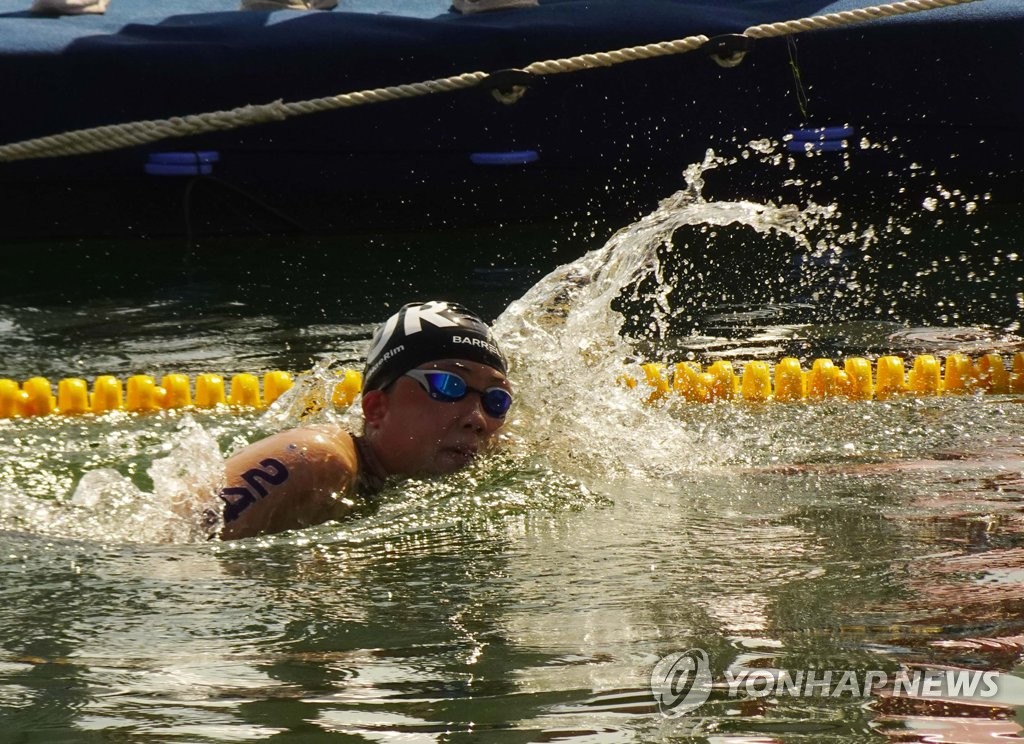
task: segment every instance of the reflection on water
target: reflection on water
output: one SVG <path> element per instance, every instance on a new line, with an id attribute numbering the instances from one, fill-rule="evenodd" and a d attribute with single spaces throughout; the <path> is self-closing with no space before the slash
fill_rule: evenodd
<path id="1" fill-rule="evenodd" d="M 329 370 L 361 360 L 372 325 L 398 302 L 441 293 L 495 315 L 518 295 L 496 324 L 511 356 L 519 400 L 502 452 L 440 481 L 406 482 L 384 493 L 359 520 L 229 544 L 207 542 L 200 518 L 216 486 L 222 456 L 303 415 L 295 400 L 263 416 L 222 411 L 0 421 L 0 715 L 15 741 L 258 741 L 278 738 L 439 741 L 754 741 L 827 740 L 976 741 L 1019 736 L 1020 689 L 1007 681 L 996 699 L 940 701 L 902 697 L 736 697 L 720 684 L 696 714 L 662 717 L 648 684 L 657 659 L 686 649 L 706 649 L 716 678 L 738 670 L 884 670 L 947 667 L 1019 673 L 1024 539 L 1024 407 L 1020 396 L 963 396 L 789 405 L 643 405 L 644 395 L 612 384 L 624 363 L 648 357 L 668 360 L 864 354 L 1019 351 L 1019 233 L 986 219 L 986 200 L 937 196 L 932 208 L 964 228 L 924 256 L 919 247 L 936 235 L 919 215 L 850 218 L 839 208 L 702 201 L 698 183 L 710 159 L 689 172 L 690 186 L 595 251 L 539 280 L 506 270 L 529 262 L 499 240 L 486 251 L 472 235 L 463 254 L 406 236 L 390 258 L 374 254 L 338 270 L 337 261 L 303 266 L 211 266 L 116 292 L 22 286 L 0 303 L 0 359 L 11 378 L 315 369 L 297 389 L 314 396 Z M 543 237 L 523 240 L 537 269 L 555 263 Z"/>

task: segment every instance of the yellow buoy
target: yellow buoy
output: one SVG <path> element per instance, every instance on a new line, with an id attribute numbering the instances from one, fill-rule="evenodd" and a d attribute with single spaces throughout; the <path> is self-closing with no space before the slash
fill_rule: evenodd
<path id="1" fill-rule="evenodd" d="M 161 387 L 165 390 L 165 394 L 163 404 L 165 408 L 170 409 L 189 407 L 192 403 L 189 378 L 183 374 L 168 374 L 163 376 L 161 383 Z"/>
<path id="2" fill-rule="evenodd" d="M 703 372 L 698 375 L 700 385 L 700 389 L 704 391 L 704 402 L 710 402 L 717 399 L 716 396 L 715 387 L 717 382 L 715 377 L 708 372 Z"/>
<path id="3" fill-rule="evenodd" d="M 676 366 L 675 373 L 681 375 L 679 387 L 674 389 L 688 401 L 706 403 L 711 401 L 712 395 L 708 379 L 701 365 L 696 362 L 686 362 Z"/>
<path id="4" fill-rule="evenodd" d="M 708 385 L 711 399 L 716 400 L 731 400 L 737 397 L 739 390 L 739 379 L 735 373 L 731 361 L 719 360 L 710 365 L 705 373 L 709 379 Z"/>
<path id="5" fill-rule="evenodd" d="M 104 375 L 95 378 L 91 400 L 91 411 L 98 414 L 114 410 L 120 410 L 123 406 L 122 383 L 114 376 Z"/>
<path id="6" fill-rule="evenodd" d="M 838 368 L 834 378 L 834 387 L 836 395 L 848 398 L 852 398 L 852 391 L 853 387 L 851 379 L 845 370 Z"/>
<path id="7" fill-rule="evenodd" d="M 841 394 L 845 394 L 848 386 L 848 376 L 828 359 L 817 359 L 812 363 L 812 368 L 807 377 L 807 397 L 816 400 L 835 397 Z"/>
<path id="8" fill-rule="evenodd" d="M 844 370 L 849 379 L 849 398 L 857 400 L 871 400 L 874 396 L 874 388 L 871 364 L 866 358 L 854 357 L 845 361 Z"/>
<path id="9" fill-rule="evenodd" d="M 786 357 L 775 366 L 775 399 L 779 401 L 790 402 L 803 400 L 806 396 L 806 377 L 798 359 L 791 357 Z"/>
<path id="10" fill-rule="evenodd" d="M 224 381 L 221 375 L 210 373 L 197 375 L 195 382 L 195 405 L 203 409 L 226 404 L 226 399 Z"/>
<path id="11" fill-rule="evenodd" d="M 648 402 L 653 402 L 661 399 L 665 397 L 669 390 L 669 386 L 664 364 L 656 363 L 646 363 L 640 366 L 645 375 L 646 382 L 653 390 L 648 399 Z"/>
<path id="12" fill-rule="evenodd" d="M 26 410 L 26 415 L 34 416 L 49 415 L 56 409 L 56 399 L 53 395 L 51 386 L 48 380 L 42 377 L 33 377 L 23 382 L 22 389 L 28 396 Z"/>
<path id="13" fill-rule="evenodd" d="M 57 409 L 61 414 L 75 415 L 84 413 L 89 410 L 88 385 L 84 379 L 76 378 L 66 378 L 60 380 L 58 384 L 58 392 Z"/>
<path id="14" fill-rule="evenodd" d="M 1024 393 L 1024 352 L 1019 352 L 1014 355 L 1012 363 L 1012 372 L 1010 376 L 1010 391 L 1014 393 Z"/>
<path id="15" fill-rule="evenodd" d="M 23 410 L 23 400 L 22 391 L 19 385 L 16 381 L 8 379 L 0 379 L 0 418 L 10 418 L 24 415 Z"/>
<path id="16" fill-rule="evenodd" d="M 22 417 L 31 416 L 32 412 L 30 404 L 30 398 L 29 393 L 20 388 L 17 394 L 17 401 L 16 406 L 18 411 L 17 415 Z"/>
<path id="17" fill-rule="evenodd" d="M 135 375 L 127 379 L 125 408 L 130 411 L 137 412 L 145 412 L 157 410 L 163 407 L 163 390 L 157 387 L 154 378 L 148 375 Z"/>
<path id="18" fill-rule="evenodd" d="M 970 358 L 963 354 L 952 354 L 945 358 L 945 368 L 943 382 L 943 390 L 948 393 L 966 393 L 975 390 L 977 386 L 974 364 Z"/>
<path id="19" fill-rule="evenodd" d="M 708 402 L 711 396 L 711 392 L 702 377 L 703 373 L 700 365 L 693 362 L 681 362 L 674 365 L 672 377 L 672 391 L 678 396 L 690 402 Z"/>
<path id="20" fill-rule="evenodd" d="M 262 408 L 258 378 L 252 374 L 235 374 L 231 380 L 229 404 L 235 406 L 244 406 L 256 408 Z"/>
<path id="21" fill-rule="evenodd" d="M 906 385 L 904 363 L 901 358 L 894 356 L 883 356 L 878 359 L 876 365 L 876 385 L 875 392 L 878 399 L 883 400 L 906 391 Z"/>
<path id="22" fill-rule="evenodd" d="M 293 380 L 289 373 L 282 371 L 271 371 L 264 374 L 263 386 L 264 400 L 268 406 L 275 401 L 285 392 L 293 386 Z M 635 379 L 632 384 L 635 386 Z"/>
<path id="23" fill-rule="evenodd" d="M 765 362 L 753 361 L 746 364 L 743 370 L 741 381 L 741 389 L 744 400 L 753 401 L 765 401 L 771 398 L 772 392 L 769 366 Z"/>
<path id="24" fill-rule="evenodd" d="M 918 355 L 914 360 L 914 364 L 908 376 L 908 386 L 910 391 L 918 395 L 938 395 L 943 391 L 941 371 L 938 360 L 932 355 Z"/>
<path id="25" fill-rule="evenodd" d="M 344 407 L 350 405 L 355 399 L 360 392 L 362 387 L 362 376 L 360 372 L 352 369 L 347 369 L 343 372 L 341 381 L 336 384 L 333 390 L 332 397 L 332 403 L 338 407 Z M 667 381 L 664 389 L 667 391 Z"/>
<path id="26" fill-rule="evenodd" d="M 990 353 L 982 356 L 978 361 L 976 367 L 976 373 L 979 386 L 987 392 L 996 394 L 1009 392 L 1009 375 L 999 354 Z"/>

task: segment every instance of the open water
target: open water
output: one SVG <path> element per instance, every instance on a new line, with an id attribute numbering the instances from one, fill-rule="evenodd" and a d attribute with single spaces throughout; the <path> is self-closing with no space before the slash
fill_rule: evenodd
<path id="1" fill-rule="evenodd" d="M 0 420 L 0 738 L 5 742 L 271 742 L 366 741 L 609 742 L 986 741 L 1019 738 L 1024 724 L 1024 510 L 1024 395 L 976 395 L 807 403 L 646 403 L 648 390 L 615 384 L 641 360 L 696 361 L 831 357 L 1019 351 L 1024 246 L 1021 208 L 935 181 L 928 198 L 908 208 L 863 213 L 852 206 L 703 200 L 704 173 L 733 164 L 709 157 L 654 211 L 617 231 L 580 224 L 434 236 L 398 235 L 298 241 L 285 239 L 50 246 L 48 260 L 29 255 L 0 300 L 0 372 L 13 379 L 309 370 L 291 396 L 269 412 L 198 411 Z M 465 302 L 492 318 L 510 356 L 519 399 L 500 452 L 447 479 L 399 483 L 359 520 L 227 544 L 205 540 L 199 516 L 214 494 L 224 455 L 276 429 L 320 418 L 352 419 L 343 411 L 309 410 L 337 368 L 360 366 L 373 325 L 406 301 L 437 297 Z M 864 688 L 865 675 L 926 670 L 997 672 L 998 690 L 937 694 Z M 831 676 L 831 685 L 777 690 L 741 681 L 750 673 Z M 691 674 L 672 664 L 684 651 L 708 666 Z"/>

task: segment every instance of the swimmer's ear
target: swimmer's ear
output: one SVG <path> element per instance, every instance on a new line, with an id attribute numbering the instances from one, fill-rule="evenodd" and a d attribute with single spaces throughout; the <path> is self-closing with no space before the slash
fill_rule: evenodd
<path id="1" fill-rule="evenodd" d="M 388 396 L 380 389 L 365 392 L 362 396 L 362 407 L 365 423 L 370 426 L 377 426 L 387 413 L 388 405 Z"/>

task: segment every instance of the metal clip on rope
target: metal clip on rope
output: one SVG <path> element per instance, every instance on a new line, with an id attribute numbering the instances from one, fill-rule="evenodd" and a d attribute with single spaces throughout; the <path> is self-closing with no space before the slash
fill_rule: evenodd
<path id="1" fill-rule="evenodd" d="M 703 48 L 710 57 L 720 66 L 724 68 L 733 68 L 741 64 L 747 54 L 753 47 L 753 38 L 740 34 L 727 34 L 711 38 Z"/>
<path id="2" fill-rule="evenodd" d="M 527 91 L 529 87 L 537 81 L 537 75 L 522 69 L 502 69 L 489 74 L 478 86 L 484 89 L 489 90 L 495 99 L 503 104 L 510 105 L 518 102 Z"/>

